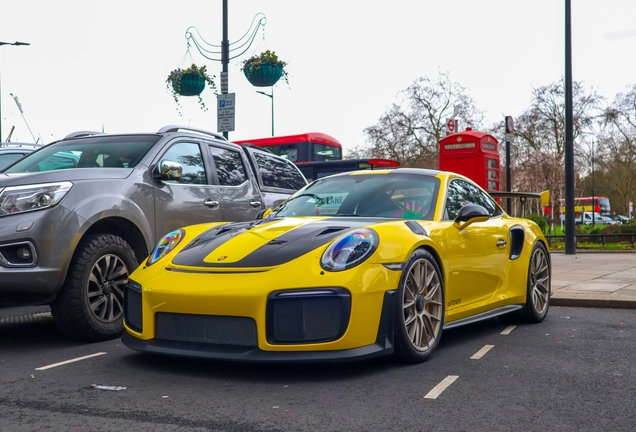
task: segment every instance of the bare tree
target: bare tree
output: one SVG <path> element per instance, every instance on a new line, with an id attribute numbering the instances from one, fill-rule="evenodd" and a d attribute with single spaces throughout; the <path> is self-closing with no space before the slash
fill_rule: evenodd
<path id="1" fill-rule="evenodd" d="M 439 72 L 437 77 L 433 78 L 424 76 L 417 79 L 406 89 L 399 93 L 400 101 L 393 105 L 380 118 L 376 124 L 363 130 L 367 137 L 367 145 L 356 149 L 351 153 L 357 156 L 386 157 L 398 160 L 402 166 L 433 168 L 438 168 L 439 140 L 444 136 L 446 118 L 461 119 L 467 126 L 474 127 L 482 121 L 483 114 L 476 109 L 474 102 L 466 93 L 466 88 L 450 80 L 448 72 Z"/>
<path id="2" fill-rule="evenodd" d="M 517 118 L 515 132 L 516 143 L 513 147 L 512 177 L 513 189 L 518 190 L 545 189 L 551 190 L 553 205 L 553 216 L 558 215 L 560 206 L 559 201 L 563 196 L 565 139 L 565 102 L 563 81 L 559 81 L 533 90 L 530 107 Z M 599 118 L 599 108 L 602 98 L 593 91 L 587 92 L 579 82 L 574 82 L 573 87 L 573 117 L 575 152 L 580 161 L 584 154 L 581 143 L 590 136 Z M 576 174 L 581 175 L 580 164 Z"/>
<path id="3" fill-rule="evenodd" d="M 603 123 L 604 127 L 597 146 L 597 151 L 600 160 L 598 165 L 600 173 L 595 173 L 596 178 L 605 189 L 600 189 L 611 201 L 613 210 L 623 214 L 627 213 L 628 201 L 635 201 L 636 195 L 636 85 L 632 85 L 626 92 L 618 94 L 613 102 L 604 110 Z"/>

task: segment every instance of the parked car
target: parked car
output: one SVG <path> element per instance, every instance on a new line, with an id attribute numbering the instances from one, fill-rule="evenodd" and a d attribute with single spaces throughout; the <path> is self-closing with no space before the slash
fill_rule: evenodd
<path id="1" fill-rule="evenodd" d="M 625 216 L 615 215 L 607 215 L 609 216 L 605 216 L 605 217 L 610 219 L 613 222 L 610 224 L 616 224 L 616 225 L 625 223 L 626 222 L 630 219 Z"/>
<path id="2" fill-rule="evenodd" d="M 42 144 L 11 142 L 0 143 L 0 171 L 30 153 L 43 146 Z"/>
<path id="3" fill-rule="evenodd" d="M 203 130 L 179 126 L 166 126 L 156 133 L 128 134 L 74 133 L 29 155 L 6 169 L 0 177 L 0 301 L 12 304 L 49 304 L 57 326 L 66 334 L 75 338 L 92 341 L 103 340 L 119 336 L 123 330 L 123 286 L 130 274 L 164 235 L 182 226 L 207 222 L 254 220 L 258 213 L 276 206 L 308 182 L 293 163 L 273 154 L 229 143 L 223 136 Z"/>
<path id="4" fill-rule="evenodd" d="M 122 342 L 132 349 L 150 353 L 245 361 L 330 361 L 359 359 L 394 353 L 407 362 L 424 362 L 438 346 L 443 330 L 497 316 L 516 314 L 525 322 L 540 323 L 548 313 L 551 291 L 551 266 L 546 240 L 538 225 L 529 219 L 509 217 L 490 195 L 466 177 L 452 173 L 418 169 L 399 168 L 394 170 L 354 171 L 316 179 L 260 220 L 235 223 L 212 223 L 180 228 L 161 239 L 147 260 L 131 276 L 125 287 L 125 327 Z"/>

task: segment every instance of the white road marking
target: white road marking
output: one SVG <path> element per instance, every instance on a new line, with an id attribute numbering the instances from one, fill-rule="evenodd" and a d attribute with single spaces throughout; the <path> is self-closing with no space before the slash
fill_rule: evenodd
<path id="1" fill-rule="evenodd" d="M 435 399 L 447 388 L 459 377 L 457 376 L 449 375 L 430 391 L 424 398 L 429 399 Z"/>
<path id="2" fill-rule="evenodd" d="M 106 352 L 101 352 L 89 355 L 68 360 L 61 362 L 45 366 L 38 368 L 34 369 L 39 371 L 48 369 L 67 364 L 83 360 L 90 358 L 107 354 Z"/>
<path id="3" fill-rule="evenodd" d="M 485 346 L 472 356 L 471 359 L 480 359 L 490 350 L 495 346 L 493 345 L 485 345 Z"/>
<path id="4" fill-rule="evenodd" d="M 507 335 L 511 333 L 511 331 L 515 329 L 517 327 L 514 325 L 510 325 L 512 326 L 509 326 L 501 332 L 501 335 Z"/>

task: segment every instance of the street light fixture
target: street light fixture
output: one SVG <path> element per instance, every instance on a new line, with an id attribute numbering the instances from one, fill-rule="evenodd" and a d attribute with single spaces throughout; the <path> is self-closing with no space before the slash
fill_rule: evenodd
<path id="1" fill-rule="evenodd" d="M 258 93 L 266 96 L 270 98 L 271 98 L 271 133 L 273 137 L 274 135 L 274 104 L 273 87 L 271 87 L 271 94 L 268 94 L 262 91 L 255 91 Z"/>
<path id="2" fill-rule="evenodd" d="M 26 46 L 30 45 L 30 43 L 17 41 L 12 43 L 10 42 L 4 42 L 0 41 L 0 46 L 5 45 L 22 46 Z M 1 90 L 0 92 L 0 141 L 2 141 L 2 123 L 1 104 Z"/>

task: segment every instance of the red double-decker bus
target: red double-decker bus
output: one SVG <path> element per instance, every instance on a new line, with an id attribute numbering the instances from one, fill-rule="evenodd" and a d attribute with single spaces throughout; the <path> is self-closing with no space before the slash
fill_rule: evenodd
<path id="1" fill-rule="evenodd" d="M 265 148 L 273 153 L 286 158 L 295 163 L 342 160 L 342 146 L 340 142 L 331 136 L 323 133 L 315 132 L 310 132 L 301 134 L 234 141 L 234 143 L 241 145 L 249 144 Z"/>

